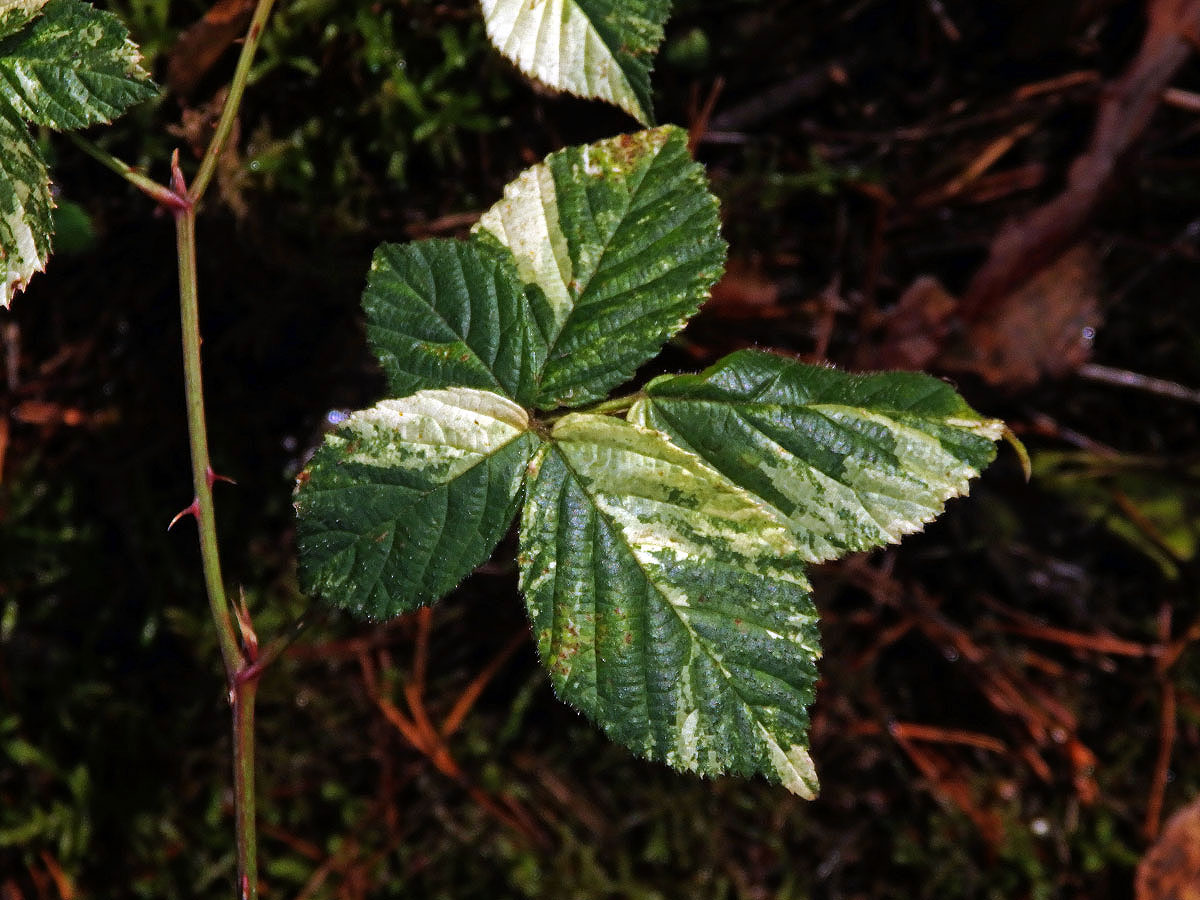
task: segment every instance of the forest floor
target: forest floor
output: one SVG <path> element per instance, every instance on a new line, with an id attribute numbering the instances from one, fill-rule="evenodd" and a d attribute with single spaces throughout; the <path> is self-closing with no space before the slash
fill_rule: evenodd
<path id="1" fill-rule="evenodd" d="M 757 346 L 854 369 L 915 368 L 950 378 L 976 410 L 1005 419 L 1033 454 L 1032 479 L 1009 451 L 934 526 L 897 547 L 824 565 L 813 574 L 825 646 L 811 739 L 823 794 L 806 803 L 758 780 L 698 780 L 631 757 L 554 697 L 529 637 L 508 540 L 486 566 L 432 610 L 373 625 L 321 613 L 262 682 L 258 741 L 264 898 L 929 898 L 1113 898 L 1133 896 L 1137 869 L 1173 814 L 1200 796 L 1200 50 L 1200 4 L 1178 0 L 1052 0 L 944 5 L 938 0 L 679 0 L 654 78 L 658 119 L 687 125 L 721 202 L 730 268 L 703 311 L 641 376 L 701 368 L 737 347 Z M 226 701 L 191 526 L 165 527 L 190 496 L 170 221 L 64 141 L 54 140 L 60 253 L 0 324 L 0 898 L 228 898 L 233 871 Z M 358 298 L 377 242 L 464 233 L 516 173 L 556 149 L 634 128 L 622 113 L 534 89 L 488 48 L 476 7 L 466 0 L 295 1 L 277 12 L 217 191 L 200 217 L 200 283 L 211 443 L 215 466 L 238 480 L 216 494 L 227 580 L 242 587 L 260 634 L 278 633 L 309 607 L 296 586 L 291 483 L 334 412 L 373 404 L 384 385 L 365 344 Z M 114 2 L 167 90 L 162 100 L 91 136 L 162 179 L 171 149 L 201 146 L 234 52 L 197 3 Z M 1136 889 L 1141 900 L 1170 896 L 1164 879 L 1200 876 L 1158 869 L 1152 856 Z"/>

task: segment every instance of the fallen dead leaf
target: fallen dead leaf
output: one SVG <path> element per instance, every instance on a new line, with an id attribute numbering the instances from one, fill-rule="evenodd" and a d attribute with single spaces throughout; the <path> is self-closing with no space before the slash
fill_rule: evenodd
<path id="1" fill-rule="evenodd" d="M 1197 798 L 1175 814 L 1168 822 L 1159 838 L 1142 859 L 1137 870 L 1135 900 L 1200 900 L 1200 798 Z"/>
<path id="2" fill-rule="evenodd" d="M 863 344 L 858 361 L 860 367 L 872 369 L 889 369 L 924 370 L 932 367 L 954 326 L 954 316 L 959 301 L 945 289 L 937 279 L 929 276 L 921 276 L 906 290 L 894 308 L 889 311 L 883 321 L 883 337 L 879 344 Z"/>
<path id="3" fill-rule="evenodd" d="M 941 361 L 948 368 L 975 371 L 992 384 L 1026 388 L 1045 376 L 1061 377 L 1071 373 L 1089 359 L 1094 334 L 1100 318 L 1098 299 L 1099 262 L 1096 252 L 1085 242 L 1074 247 L 1011 294 L 993 304 L 991 314 L 970 323 L 963 343 Z"/>
<path id="4" fill-rule="evenodd" d="M 253 0 L 219 0 L 200 19 L 181 34 L 170 52 L 167 73 L 168 84 L 175 95 L 183 98 L 190 97 L 208 71 L 243 32 L 249 22 L 254 6 Z"/>
<path id="5" fill-rule="evenodd" d="M 779 306 L 780 289 L 778 284 L 764 273 L 755 263 L 735 259 L 730 261 L 724 276 L 714 287 L 705 309 L 707 313 L 728 319 L 765 318 L 777 318 L 785 316 L 788 312 Z"/>

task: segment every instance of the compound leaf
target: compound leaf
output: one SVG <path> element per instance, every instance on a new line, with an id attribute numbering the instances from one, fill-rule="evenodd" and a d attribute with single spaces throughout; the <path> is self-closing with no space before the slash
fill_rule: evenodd
<path id="1" fill-rule="evenodd" d="M 808 706 L 813 697 L 819 647 L 815 612 L 800 555 L 788 529 L 746 493 L 687 451 L 672 445 L 663 434 L 613 418 L 571 413 L 558 421 L 530 467 L 531 484 L 521 522 L 521 581 L 539 650 L 559 695 L 599 723 L 612 738 L 644 756 L 703 774 L 761 772 L 801 796 L 813 797 L 818 782 L 807 750 Z"/>
<path id="2" fill-rule="evenodd" d="M 1004 424 L 977 415 L 947 383 L 925 375 L 905 372 L 853 375 L 830 368 L 805 365 L 760 351 L 739 351 L 699 375 L 665 376 L 651 382 L 629 413 L 630 421 L 662 431 L 756 497 L 790 527 L 807 560 L 820 561 L 899 540 L 939 515 L 947 499 L 966 493 L 969 483 L 993 458 Z"/>
<path id="3" fill-rule="evenodd" d="M 671 8 L 668 0 L 481 0 L 486 28 L 491 42 L 525 74 L 551 87 L 582 97 L 601 99 L 617 105 L 644 124 L 651 124 L 652 110 L 649 78 L 654 56 L 663 38 L 663 25 Z"/>
<path id="4" fill-rule="evenodd" d="M 545 339 L 540 334 L 510 254 L 475 242 L 432 240 L 407 245 L 383 244 L 376 251 L 363 301 L 368 318 L 367 333 L 395 396 L 404 396 L 419 390 L 463 386 L 503 393 L 521 403 L 531 403 L 535 376 L 546 355 Z"/>
<path id="5" fill-rule="evenodd" d="M 50 0 L 27 27 L 7 37 L 0 46 L 0 98 L 22 119 L 61 130 L 75 129 L 110 120 L 133 104 L 155 95 L 156 89 L 140 64 L 140 53 L 117 17 L 97 10 L 81 0 Z"/>
<path id="6" fill-rule="evenodd" d="M 577 405 L 604 397 L 609 390 L 629 379 L 694 314 L 723 270 L 725 243 L 720 239 L 716 199 L 708 192 L 704 172 L 688 155 L 685 131 L 668 126 L 556 152 L 506 186 L 503 199 L 486 213 L 476 227 L 477 238 L 509 248 L 524 283 L 533 286 L 534 313 L 548 342 L 548 353 L 539 375 L 535 405 L 544 409 L 562 405 Z"/>
<path id="7" fill-rule="evenodd" d="M 300 575 L 303 588 L 364 616 L 394 616 L 444 595 L 487 558 L 515 516 L 525 468 L 538 443 L 523 408 L 496 394 L 467 388 L 422 391 L 403 399 L 385 400 L 370 409 L 355 413 L 327 439 L 298 481 L 297 498 Z"/>

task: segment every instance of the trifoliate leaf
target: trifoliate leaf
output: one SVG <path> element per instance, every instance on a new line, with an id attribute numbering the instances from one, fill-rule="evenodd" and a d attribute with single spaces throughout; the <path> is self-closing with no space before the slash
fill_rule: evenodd
<path id="1" fill-rule="evenodd" d="M 685 132 L 670 126 L 560 151 L 522 174 L 505 189 L 504 198 L 487 212 L 475 228 L 480 239 L 499 243 L 511 251 L 523 281 L 538 288 L 534 311 L 550 344 L 535 404 L 542 409 L 595 401 L 633 375 L 698 309 L 722 271 L 726 246 L 720 237 L 716 200 L 707 190 L 704 170 L 688 156 Z"/>
<path id="2" fill-rule="evenodd" d="M 300 576 L 303 589 L 367 617 L 393 616 L 444 595 L 486 558 L 512 522 L 527 464 L 538 443 L 523 409 L 497 394 L 465 388 L 422 391 L 404 399 L 383 401 L 371 409 L 355 413 L 324 443 L 298 481 L 297 498 Z"/>
<path id="3" fill-rule="evenodd" d="M 801 796 L 812 797 L 818 784 L 807 748 L 808 704 L 812 701 L 819 647 L 815 611 L 798 549 L 788 529 L 744 491 L 660 433 L 608 417 L 572 413 L 559 420 L 530 467 L 531 484 L 521 523 L 521 580 L 540 653 L 560 697 L 596 720 L 611 737 L 642 755 L 703 774 L 761 772 Z"/>
<path id="4" fill-rule="evenodd" d="M 74 129 L 101 122 L 108 122 L 133 104 L 155 95 L 156 89 L 140 65 L 140 55 L 120 20 L 79 0 L 50 0 L 27 28 L 5 40 L 0 50 L 0 97 L 21 119 L 58 129 Z"/>
<path id="5" fill-rule="evenodd" d="M 363 302 L 368 318 L 367 333 L 388 377 L 391 393 L 401 397 L 423 389 L 465 386 L 502 393 L 522 403 L 532 403 L 535 375 L 545 358 L 546 348 L 510 254 L 475 242 L 432 240 L 406 245 L 382 244 L 375 253 Z"/>
<path id="6" fill-rule="evenodd" d="M 581 97 L 601 99 L 619 106 L 644 124 L 651 124 L 652 112 L 649 77 L 655 55 L 663 37 L 663 25 L 671 8 L 668 0 L 481 0 L 487 33 L 493 44 L 525 74 L 549 86 Z"/>
<path id="7" fill-rule="evenodd" d="M 0 306 L 8 307 L 17 291 L 23 290 L 35 272 L 43 271 L 50 251 L 53 205 L 47 168 L 25 125 L 14 120 L 0 106 L 0 278 Z"/>
<path id="8" fill-rule="evenodd" d="M 1002 436 L 1003 423 L 979 416 L 946 384 L 929 376 L 906 372 L 854 375 L 827 368 L 806 365 L 759 351 L 740 351 L 699 375 L 667 376 L 652 381 L 629 414 L 630 421 L 663 431 L 758 499 L 788 525 L 809 561 L 820 561 L 896 541 L 939 515 L 947 499 L 967 492 L 969 483 L 995 456 L 994 442 Z"/>

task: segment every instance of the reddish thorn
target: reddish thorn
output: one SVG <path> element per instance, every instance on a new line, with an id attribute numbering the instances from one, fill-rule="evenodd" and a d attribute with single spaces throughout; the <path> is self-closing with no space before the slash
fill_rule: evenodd
<path id="1" fill-rule="evenodd" d="M 187 187 L 185 179 L 179 164 L 179 152 L 177 148 L 172 152 L 171 165 L 171 188 L 175 194 L 179 197 L 183 204 L 181 208 L 187 208 L 190 204 L 187 198 Z"/>
<path id="2" fill-rule="evenodd" d="M 170 531 L 179 520 L 189 515 L 198 518 L 199 514 L 199 502 L 197 497 L 188 507 L 176 514 L 169 524 L 167 530 Z"/>
<path id="3" fill-rule="evenodd" d="M 210 490 L 217 481 L 225 482 L 236 485 L 236 480 L 230 477 L 218 474 L 209 466 L 206 471 L 206 477 L 208 486 Z"/>

